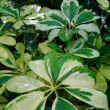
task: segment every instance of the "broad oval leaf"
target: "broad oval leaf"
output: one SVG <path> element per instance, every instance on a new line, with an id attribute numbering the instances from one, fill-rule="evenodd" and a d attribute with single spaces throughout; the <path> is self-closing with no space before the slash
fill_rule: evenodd
<path id="1" fill-rule="evenodd" d="M 83 24 L 76 27 L 77 28 L 83 30 L 87 32 L 93 32 L 99 34 L 100 34 L 100 31 L 98 27 L 95 23 L 91 23 L 87 24 Z"/>
<path id="2" fill-rule="evenodd" d="M 76 98 L 96 108 L 98 108 L 108 110 L 108 105 L 107 98 L 105 94 L 99 91 L 93 90 L 95 89 L 85 88 L 80 88 L 79 87 L 75 88 L 71 89 L 73 88 L 68 89 L 70 88 L 66 89 L 67 92 Z"/>
<path id="3" fill-rule="evenodd" d="M 30 69 L 34 72 L 39 76 L 44 79 L 48 81 L 50 81 L 50 79 L 47 72 L 45 67 L 45 63 L 44 60 L 36 60 L 38 61 L 33 61 L 29 62 L 29 65 Z"/>
<path id="4" fill-rule="evenodd" d="M 72 22 L 76 15 L 78 14 L 79 10 L 79 4 L 77 0 L 64 0 L 61 6 L 61 9 L 65 18 L 66 18 L 69 23 Z"/>
<path id="5" fill-rule="evenodd" d="M 95 20 L 99 18 L 99 16 L 96 16 L 93 12 L 88 10 L 85 10 L 79 14 L 76 19 L 75 23 L 78 25 L 80 24 L 89 22 Z"/>
<path id="6" fill-rule="evenodd" d="M 72 103 L 61 97 L 57 97 L 54 102 L 52 106 L 52 110 L 78 110 Z"/>
<path id="7" fill-rule="evenodd" d="M 66 21 L 63 16 L 61 12 L 57 10 L 53 11 L 49 11 L 47 14 L 48 17 L 61 23 L 64 25 L 66 25 Z"/>
<path id="8" fill-rule="evenodd" d="M 36 91 L 38 92 L 34 92 L 23 95 L 20 96 L 11 101 L 5 108 L 5 110 L 41 110 L 41 107 L 40 109 L 37 109 L 41 106 L 39 105 L 43 105 L 43 107 L 45 106 L 45 102 L 43 96 L 44 98 L 44 94 L 42 92 Z M 42 108 L 42 109 L 43 110 L 45 109 Z"/>
<path id="9" fill-rule="evenodd" d="M 12 92 L 21 93 L 28 92 L 39 88 L 44 86 L 44 84 L 42 82 L 35 79 L 31 77 L 25 76 L 18 76 L 16 77 L 15 77 L 9 80 L 6 85 L 7 90 Z"/>
<path id="10" fill-rule="evenodd" d="M 40 30 L 45 31 L 53 29 L 62 28 L 65 26 L 63 25 L 59 22 L 55 20 L 43 20 L 45 21 L 41 21 L 41 22 L 36 24 L 36 30 Z"/>
<path id="11" fill-rule="evenodd" d="M 0 37 L 0 43 L 3 44 L 11 46 L 14 46 L 16 44 L 16 40 L 14 38 L 7 36 L 2 36 L 4 37 Z"/>
<path id="12" fill-rule="evenodd" d="M 65 57 L 60 60 L 59 59 L 59 64 L 57 64 L 61 66 L 61 62 L 62 63 L 62 67 L 60 68 L 59 77 L 58 75 L 58 80 L 59 80 L 65 76 L 67 74 L 72 71 L 73 68 L 73 70 L 77 67 L 82 67 L 83 66 L 81 62 L 76 59 L 72 59 L 68 57 L 70 56 L 65 56 Z"/>
<path id="13" fill-rule="evenodd" d="M 74 53 L 74 55 L 79 56 L 83 58 L 89 58 L 90 59 L 99 57 L 99 55 L 100 55 L 98 51 L 91 48 L 83 48 L 81 49 L 80 49 Z"/>
<path id="14" fill-rule="evenodd" d="M 80 71 L 72 73 L 62 82 L 60 82 L 64 85 L 68 85 L 70 87 L 81 87 L 90 88 L 94 88 L 95 86 L 95 82 L 94 78 L 93 78 L 86 73 L 80 73 Z"/>

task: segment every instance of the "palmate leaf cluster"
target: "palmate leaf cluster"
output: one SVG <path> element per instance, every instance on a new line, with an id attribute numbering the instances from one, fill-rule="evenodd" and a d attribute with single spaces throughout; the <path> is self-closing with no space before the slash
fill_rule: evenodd
<path id="1" fill-rule="evenodd" d="M 97 11 L 84 7 L 88 4 L 83 3 L 79 0 L 63 0 L 59 2 L 60 9 L 51 9 L 49 7 L 39 6 L 39 1 L 30 0 L 25 3 L 22 1 L 15 1 L 1 0 L 0 3 L 0 110 L 66 110 L 109 110 L 110 102 L 110 85 L 109 87 L 110 81 L 110 34 L 108 20 L 110 11 L 109 10 L 110 4 L 108 0 L 98 0 L 94 1 L 97 5 L 98 10 Z M 106 13 L 105 15 L 101 14 L 100 16 L 100 12 Z M 49 2 L 51 3 L 55 3 L 55 0 Z M 91 0 L 86 0 L 90 2 L 91 4 Z"/>

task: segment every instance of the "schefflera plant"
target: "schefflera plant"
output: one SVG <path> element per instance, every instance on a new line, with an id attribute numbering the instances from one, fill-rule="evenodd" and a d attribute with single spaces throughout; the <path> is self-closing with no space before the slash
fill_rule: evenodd
<path id="1" fill-rule="evenodd" d="M 61 11 L 57 10 L 51 10 L 46 13 L 45 12 L 46 19 L 36 24 L 36 29 L 39 30 L 44 30 L 42 31 L 50 30 L 50 32 L 48 38 L 50 42 L 54 40 L 57 37 L 67 45 L 66 50 L 68 51 L 65 51 L 81 57 L 86 58 L 94 58 L 99 56 L 99 54 L 95 49 L 89 48 L 85 48 L 84 45 L 88 39 L 88 33 L 92 32 L 95 33 L 100 34 L 100 31 L 98 27 L 93 21 L 100 18 L 100 17 L 96 15 L 96 13 L 86 9 L 82 11 L 80 11 L 80 7 L 78 1 L 76 0 L 63 0 L 63 1 L 61 5 Z"/>
<path id="2" fill-rule="evenodd" d="M 0 9 L 0 13 L 4 14 L 1 16 L 1 20 L 5 23 L 8 22 L 13 23 L 13 27 L 16 29 L 20 29 L 22 26 L 31 25 L 35 25 L 39 20 L 40 19 L 44 18 L 43 13 L 41 11 L 41 7 L 37 5 L 25 5 L 27 6 L 23 6 L 19 8 L 7 7 L 9 6 L 5 7 L 1 7 Z"/>
<path id="3" fill-rule="evenodd" d="M 59 91 L 62 90 L 69 94 L 70 96 L 88 104 L 93 107 L 108 110 L 107 99 L 106 95 L 103 93 L 94 89 L 95 83 L 94 76 L 87 68 L 86 70 L 82 64 L 82 63 L 78 57 L 68 54 L 60 56 L 57 56 L 56 52 L 52 52 L 48 54 L 47 54 L 44 60 L 38 60 L 29 62 L 29 66 L 33 72 L 34 72 L 39 76 L 38 80 L 28 76 L 18 76 L 13 78 L 7 82 L 6 86 L 7 90 L 12 92 L 19 93 L 24 93 L 24 95 L 19 96 L 10 102 L 5 108 L 5 110 L 45 110 L 46 104 L 46 102 L 53 92 L 54 93 L 56 94 L 56 97 L 54 101 L 52 106 L 52 110 L 63 110 L 61 109 L 68 110 L 78 110 L 78 108 L 70 102 L 64 98 L 60 96 Z M 45 89 L 42 88 L 43 87 L 45 87 Z"/>

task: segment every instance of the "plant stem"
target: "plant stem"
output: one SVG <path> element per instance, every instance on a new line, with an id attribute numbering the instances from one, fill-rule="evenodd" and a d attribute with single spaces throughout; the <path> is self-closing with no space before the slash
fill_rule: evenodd
<path id="1" fill-rule="evenodd" d="M 109 13 L 107 13 L 105 17 L 105 22 L 106 20 L 109 15 Z M 100 31 L 101 31 L 105 23 L 102 23 L 101 28 L 100 26 Z"/>

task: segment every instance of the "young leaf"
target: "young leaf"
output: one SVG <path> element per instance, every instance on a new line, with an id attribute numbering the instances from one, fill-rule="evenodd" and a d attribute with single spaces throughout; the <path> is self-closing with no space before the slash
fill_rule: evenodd
<path id="1" fill-rule="evenodd" d="M 96 89 L 102 91 L 102 92 L 106 92 L 107 88 L 107 84 L 106 80 L 103 75 L 99 72 L 97 72 L 96 79 Z"/>
<path id="2" fill-rule="evenodd" d="M 76 27 L 77 28 L 83 30 L 87 32 L 96 32 L 94 33 L 100 34 L 100 31 L 97 25 L 93 23 L 89 23 L 91 24 L 83 24 Z"/>
<path id="3" fill-rule="evenodd" d="M 102 64 L 99 70 L 100 70 L 100 71 L 103 75 L 103 76 L 109 80 L 110 80 L 110 66 Z"/>
<path id="4" fill-rule="evenodd" d="M 52 106 L 52 110 L 78 110 L 72 103 L 63 98 L 59 97 L 57 97 L 54 102 Z"/>
<path id="5" fill-rule="evenodd" d="M 99 57 L 99 52 L 93 49 L 89 48 L 83 48 L 81 49 L 80 49 L 74 53 L 74 55 L 79 56 L 83 58 L 87 58 L 91 59 L 94 58 Z"/>
<path id="6" fill-rule="evenodd" d="M 86 10 L 85 10 L 79 14 L 76 19 L 75 23 L 78 25 L 83 23 L 87 23 L 88 22 L 93 21 L 99 18 L 99 17 L 95 15 L 92 11 Z"/>
<path id="7" fill-rule="evenodd" d="M 8 104 L 5 108 L 5 110 L 44 110 L 44 108 L 40 109 L 42 108 L 38 109 L 38 108 L 41 104 L 41 102 L 43 106 L 45 104 L 44 97 L 43 99 L 44 95 L 42 92 L 36 91 L 38 92 L 33 92 L 23 95 L 20 96 L 16 98 Z"/>
<path id="8" fill-rule="evenodd" d="M 72 22 L 76 15 L 78 14 L 79 10 L 79 4 L 77 0 L 64 0 L 61 6 L 61 9 L 65 18 L 66 18 L 69 23 Z"/>
<path id="9" fill-rule="evenodd" d="M 66 90 L 67 92 L 76 98 L 92 106 L 96 108 L 108 110 L 108 105 L 107 98 L 105 94 L 99 91 L 93 90 L 95 89 L 85 88 L 80 88 L 76 87 L 78 88 L 75 88 L 71 89 L 73 88 L 67 89 Z"/>
<path id="10" fill-rule="evenodd" d="M 9 80 L 6 85 L 7 90 L 12 92 L 19 93 L 23 93 L 31 91 L 39 88 L 44 86 L 44 84 L 42 82 L 35 79 L 31 77 L 25 76 L 19 76 L 15 77 Z"/>

